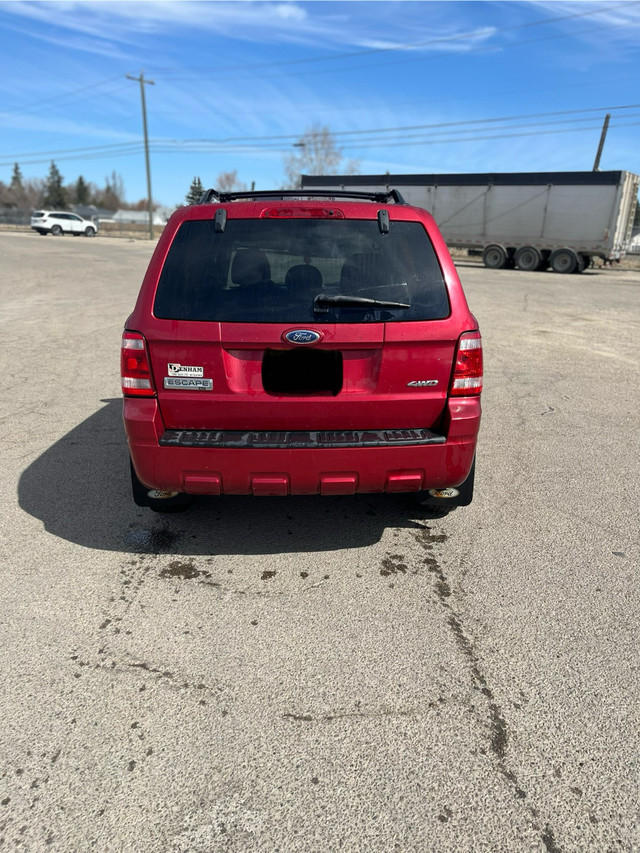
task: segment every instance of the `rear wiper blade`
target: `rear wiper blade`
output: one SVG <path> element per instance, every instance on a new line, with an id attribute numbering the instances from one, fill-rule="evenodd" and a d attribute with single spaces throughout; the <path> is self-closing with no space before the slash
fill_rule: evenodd
<path id="1" fill-rule="evenodd" d="M 347 308 L 352 307 L 399 309 L 410 309 L 410 304 L 393 301 L 381 300 L 358 296 L 344 295 L 340 295 L 318 294 L 314 300 L 314 312 L 319 313 L 328 313 L 328 306 L 334 306 Z"/>

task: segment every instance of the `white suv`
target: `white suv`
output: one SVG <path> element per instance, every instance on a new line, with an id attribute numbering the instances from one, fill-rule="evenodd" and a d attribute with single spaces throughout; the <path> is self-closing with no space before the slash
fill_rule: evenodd
<path id="1" fill-rule="evenodd" d="M 97 223 L 70 212 L 60 211 L 45 211 L 41 210 L 33 212 L 31 219 L 31 227 L 42 235 L 49 233 L 59 237 L 65 233 L 70 233 L 74 235 L 83 234 L 88 237 L 93 237 L 97 231 Z"/>

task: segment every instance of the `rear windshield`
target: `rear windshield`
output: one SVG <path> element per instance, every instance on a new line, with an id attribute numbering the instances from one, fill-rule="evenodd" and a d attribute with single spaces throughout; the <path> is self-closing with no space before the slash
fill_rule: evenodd
<path id="1" fill-rule="evenodd" d="M 394 322 L 441 319 L 449 315 L 449 302 L 443 276 L 428 235 L 420 223 L 391 221 L 389 233 L 381 234 L 377 221 L 339 219 L 227 219 L 225 230 L 216 233 L 213 220 L 185 221 L 174 238 L 163 268 L 155 298 L 154 313 L 159 318 L 205 321 L 296 323 L 310 322 Z"/>

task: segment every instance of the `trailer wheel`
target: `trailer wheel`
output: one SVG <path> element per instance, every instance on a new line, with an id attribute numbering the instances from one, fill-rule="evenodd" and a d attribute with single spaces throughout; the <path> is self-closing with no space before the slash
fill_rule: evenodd
<path id="1" fill-rule="evenodd" d="M 550 264 L 554 272 L 564 274 L 569 274 L 574 272 L 578 266 L 578 258 L 572 249 L 557 249 L 551 256 L 550 260 Z"/>
<path id="2" fill-rule="evenodd" d="M 515 255 L 515 264 L 518 269 L 525 271 L 535 271 L 539 269 L 542 260 L 540 252 L 536 248 L 528 246 L 519 248 Z"/>
<path id="3" fill-rule="evenodd" d="M 506 266 L 507 260 L 507 253 L 503 247 L 499 245 L 490 245 L 485 248 L 482 255 L 482 259 L 485 266 L 491 269 L 502 269 Z"/>

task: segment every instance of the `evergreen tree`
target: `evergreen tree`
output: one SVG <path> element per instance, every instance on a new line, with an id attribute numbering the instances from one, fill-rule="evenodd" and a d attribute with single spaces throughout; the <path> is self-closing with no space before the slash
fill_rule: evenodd
<path id="1" fill-rule="evenodd" d="M 79 176 L 75 186 L 75 200 L 77 205 L 88 205 L 90 196 L 89 192 L 89 188 L 83 177 Z"/>
<path id="2" fill-rule="evenodd" d="M 25 205 L 25 192 L 21 170 L 18 163 L 14 163 L 12 178 L 7 192 L 5 193 L 10 206 L 16 208 L 23 208 Z"/>
<path id="3" fill-rule="evenodd" d="M 45 192 L 44 203 L 47 207 L 55 209 L 67 209 L 67 194 L 63 184 L 63 179 L 54 161 L 52 161 L 47 179 Z"/>
<path id="4" fill-rule="evenodd" d="M 14 165 L 10 187 L 12 191 L 18 194 L 23 192 L 23 180 L 21 171 L 18 163 L 16 162 Z"/>
<path id="5" fill-rule="evenodd" d="M 188 193 L 185 198 L 187 204 L 192 204 L 197 203 L 203 194 L 204 190 L 200 177 L 194 177 Z"/>

